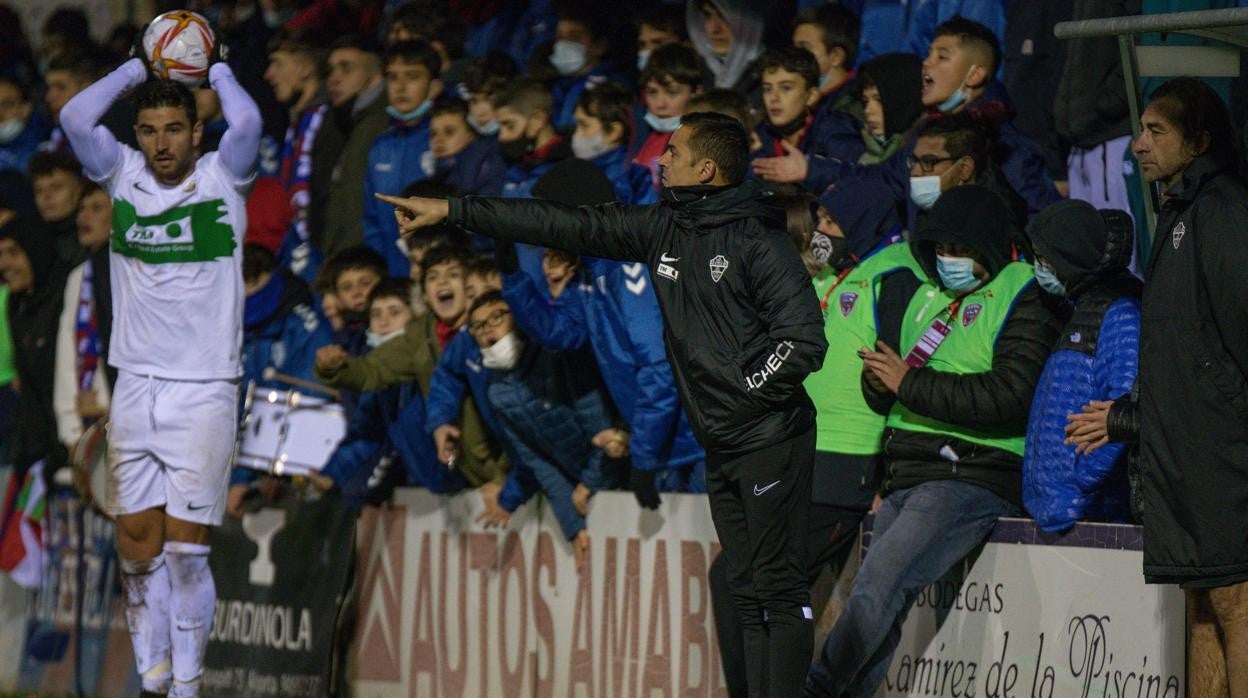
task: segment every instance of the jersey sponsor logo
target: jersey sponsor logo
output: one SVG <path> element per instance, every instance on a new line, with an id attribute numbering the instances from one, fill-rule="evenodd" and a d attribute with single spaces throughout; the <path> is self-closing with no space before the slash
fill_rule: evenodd
<path id="1" fill-rule="evenodd" d="M 716 256 L 710 260 L 709 265 L 712 279 L 715 283 L 719 282 L 729 265 L 728 259 L 721 254 Z"/>
<path id="2" fill-rule="evenodd" d="M 844 317 L 848 317 L 852 313 L 860 294 L 853 292 L 845 292 L 840 295 L 839 302 L 840 311 Z"/>
<path id="3" fill-rule="evenodd" d="M 678 280 L 679 272 L 678 270 L 668 264 L 660 263 L 657 268 L 657 272 L 659 275 L 669 279 L 674 282 Z"/>
<path id="4" fill-rule="evenodd" d="M 1185 235 L 1186 231 L 1185 224 L 1183 221 L 1179 221 L 1174 227 L 1171 234 L 1172 238 L 1172 245 L 1175 250 L 1179 249 L 1181 241 Z"/>
<path id="5" fill-rule="evenodd" d="M 113 231 L 111 241 L 112 250 L 118 254 L 151 264 L 208 262 L 221 257 L 231 257 L 237 246 L 234 231 L 228 221 L 228 210 L 223 198 L 180 206 L 153 216 L 139 216 L 132 203 L 123 199 L 115 199 L 113 206 Z"/>
<path id="6" fill-rule="evenodd" d="M 963 327 L 969 327 L 976 321 L 983 307 L 981 303 L 974 303 L 964 307 L 962 315 L 962 323 Z"/>

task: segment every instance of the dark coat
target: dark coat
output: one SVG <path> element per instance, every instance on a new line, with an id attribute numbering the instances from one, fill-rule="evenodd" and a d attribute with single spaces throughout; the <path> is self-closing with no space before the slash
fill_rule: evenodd
<path id="1" fill-rule="evenodd" d="M 1140 364 L 1140 423 L 1145 575 L 1148 582 L 1218 586 L 1248 579 L 1248 530 L 1243 526 L 1242 513 L 1248 509 L 1248 302 L 1248 249 L 1244 236 L 1244 221 L 1248 220 L 1248 193 L 1243 184 L 1205 156 L 1195 160 L 1169 192 L 1158 218 L 1143 298 Z"/>

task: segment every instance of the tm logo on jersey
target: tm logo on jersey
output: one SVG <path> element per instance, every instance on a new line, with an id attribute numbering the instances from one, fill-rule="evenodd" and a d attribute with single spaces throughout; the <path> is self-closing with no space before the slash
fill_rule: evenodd
<path id="1" fill-rule="evenodd" d="M 133 203 L 117 198 L 113 203 L 112 249 L 119 254 L 150 264 L 207 262 L 220 257 L 231 257 L 236 247 L 235 234 L 228 222 L 228 213 L 224 200 L 218 199 L 180 206 L 154 216 L 138 216 Z"/>

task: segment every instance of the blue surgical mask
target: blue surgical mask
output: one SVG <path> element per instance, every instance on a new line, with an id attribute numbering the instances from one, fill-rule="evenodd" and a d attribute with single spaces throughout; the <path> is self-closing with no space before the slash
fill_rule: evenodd
<path id="1" fill-rule="evenodd" d="M 413 122 L 421 120 L 430 110 L 432 106 L 432 100 L 427 99 L 410 112 L 402 112 L 392 105 L 387 106 L 386 111 L 388 115 L 397 120 L 405 122 Z"/>
<path id="2" fill-rule="evenodd" d="M 1051 294 L 1057 296 L 1065 296 L 1067 291 L 1065 286 L 1058 278 L 1053 268 L 1046 264 L 1042 263 L 1037 263 L 1034 268 L 1034 272 L 1037 283 L 1042 289 Z"/>
<path id="3" fill-rule="evenodd" d="M 588 48 L 583 44 L 565 40 L 555 42 L 549 61 L 561 76 L 569 76 L 579 73 L 586 65 L 588 58 Z"/>
<path id="4" fill-rule="evenodd" d="M 467 121 L 471 128 L 478 134 L 484 136 L 493 136 L 497 134 L 500 129 L 500 125 L 497 121 L 493 121 L 487 124 L 482 125 L 472 114 L 468 114 Z"/>
<path id="5" fill-rule="evenodd" d="M 980 286 L 982 282 L 974 275 L 974 260 L 967 257 L 960 257 L 937 255 L 937 271 L 941 281 L 945 288 L 958 293 L 963 293 L 971 291 Z"/>
<path id="6" fill-rule="evenodd" d="M 0 122 L 0 144 L 8 144 L 15 140 L 21 134 L 27 123 L 21 119 L 14 118 Z"/>
<path id="7" fill-rule="evenodd" d="M 941 194 L 941 179 L 939 175 L 929 175 L 910 178 L 910 199 L 923 210 L 930 210 L 939 198 Z"/>
<path id="8" fill-rule="evenodd" d="M 961 106 L 966 102 L 969 96 L 966 89 L 966 81 L 969 77 L 971 71 L 968 71 L 967 75 L 958 89 L 941 103 L 937 108 L 941 113 L 949 113 Z M 971 70 L 975 67 L 973 64 Z"/>
<path id="9" fill-rule="evenodd" d="M 604 134 L 600 132 L 593 136 L 585 137 L 574 134 L 571 140 L 571 148 L 575 157 L 584 160 L 591 160 L 611 150 L 617 146 L 606 142 Z"/>
<path id="10" fill-rule="evenodd" d="M 826 73 L 821 75 L 819 79 L 818 89 L 821 93 L 825 91 L 831 84 L 831 74 Z"/>
<path id="11" fill-rule="evenodd" d="M 680 126 L 681 120 L 680 115 L 669 117 L 659 117 L 648 111 L 644 117 L 647 124 L 654 130 L 658 132 L 665 133 L 673 132 Z"/>
<path id="12" fill-rule="evenodd" d="M 652 53 L 652 50 L 639 50 L 637 56 L 637 62 L 636 66 L 638 71 L 643 71 Z"/>

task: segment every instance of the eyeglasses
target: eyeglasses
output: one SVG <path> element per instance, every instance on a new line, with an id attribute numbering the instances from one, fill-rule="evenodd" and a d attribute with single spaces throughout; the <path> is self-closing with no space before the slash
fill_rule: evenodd
<path id="1" fill-rule="evenodd" d="M 468 330 L 474 336 L 479 336 L 485 329 L 497 327 L 502 323 L 504 317 L 510 314 L 509 309 L 498 309 L 483 320 L 469 323 Z"/>
<path id="2" fill-rule="evenodd" d="M 907 167 L 912 170 L 918 164 L 920 172 L 924 174 L 931 174 L 938 163 L 956 161 L 963 156 L 948 156 L 944 157 L 926 156 L 919 158 L 909 155 L 906 159 Z"/>

